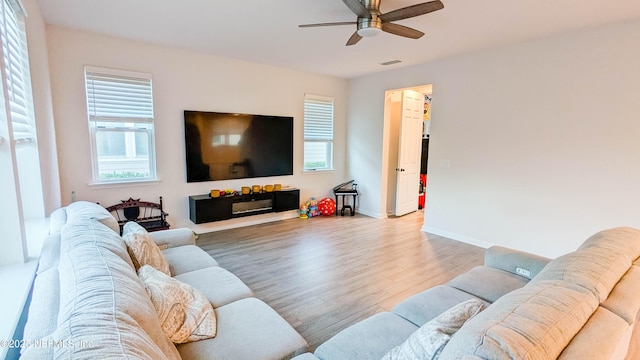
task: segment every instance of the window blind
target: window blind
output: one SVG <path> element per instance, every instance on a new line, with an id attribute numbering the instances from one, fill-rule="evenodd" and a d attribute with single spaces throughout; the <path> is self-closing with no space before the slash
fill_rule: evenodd
<path id="1" fill-rule="evenodd" d="M 0 24 L 1 30 L 3 59 L 5 67 L 6 86 L 9 99 L 9 107 L 14 140 L 16 144 L 27 143 L 34 143 L 36 139 L 35 123 L 30 74 L 27 51 L 26 36 L 21 7 L 15 2 L 8 0 L 2 0 L 2 5 L 0 9 Z"/>
<path id="2" fill-rule="evenodd" d="M 90 121 L 112 121 L 121 122 L 125 120 L 132 122 L 153 122 L 153 100 L 151 79 L 150 75 L 142 74 L 133 75 L 99 72 L 87 67 L 85 70 L 88 112 Z"/>
<path id="3" fill-rule="evenodd" d="M 310 140 L 323 141 L 333 141 L 333 98 L 306 95 L 304 103 L 304 139 L 308 141 Z"/>
<path id="4" fill-rule="evenodd" d="M 156 180 L 153 97 L 151 74 L 122 70 L 85 66 L 85 82 L 88 120 L 89 120 L 92 151 L 93 177 L 95 183 L 111 183 Z"/>

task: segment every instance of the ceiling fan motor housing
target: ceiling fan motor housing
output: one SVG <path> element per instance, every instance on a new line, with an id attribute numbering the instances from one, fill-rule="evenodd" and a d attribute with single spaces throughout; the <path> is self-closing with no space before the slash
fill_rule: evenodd
<path id="1" fill-rule="evenodd" d="M 382 22 L 377 16 L 373 16 L 371 19 L 363 18 L 359 18 L 358 21 L 357 28 L 359 33 L 363 32 L 372 31 L 376 34 L 382 30 Z M 363 34 L 359 34 L 363 36 L 368 36 Z"/>
<path id="2" fill-rule="evenodd" d="M 357 32 L 360 36 L 367 37 L 375 36 L 382 32 L 382 20 L 377 16 L 380 15 L 379 7 L 380 5 L 380 0 L 363 0 L 362 2 L 369 12 L 369 18 L 365 17 L 358 17 L 357 26 Z"/>

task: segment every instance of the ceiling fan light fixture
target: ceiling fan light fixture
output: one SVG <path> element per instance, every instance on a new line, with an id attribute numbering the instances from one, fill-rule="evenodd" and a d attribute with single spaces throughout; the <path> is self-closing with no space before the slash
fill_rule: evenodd
<path id="1" fill-rule="evenodd" d="M 358 35 L 359 35 L 363 37 L 371 37 L 376 36 L 382 32 L 383 31 L 379 28 L 375 27 L 365 27 L 367 28 L 362 28 L 357 30 Z"/>
<path id="2" fill-rule="evenodd" d="M 380 4 L 382 0 L 343 0 L 344 4 L 357 16 L 356 22 L 340 22 L 309 24 L 298 25 L 302 28 L 311 27 L 318 27 L 357 24 L 356 30 L 346 42 L 346 46 L 351 46 L 356 44 L 364 37 L 372 37 L 377 35 L 382 32 L 411 39 L 418 39 L 425 35 L 423 32 L 406 26 L 394 23 L 396 21 L 412 18 L 439 10 L 443 9 L 444 5 L 441 0 L 433 0 L 413 5 L 407 6 L 385 13 L 380 12 Z"/>

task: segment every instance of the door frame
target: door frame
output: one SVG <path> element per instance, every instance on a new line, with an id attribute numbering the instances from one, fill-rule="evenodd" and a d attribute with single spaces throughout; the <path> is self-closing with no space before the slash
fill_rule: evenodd
<path id="1" fill-rule="evenodd" d="M 433 84 L 427 84 L 416 86 L 386 90 L 384 98 L 384 116 L 383 131 L 381 189 L 381 208 L 387 217 L 394 216 L 395 210 L 396 174 L 397 157 L 399 144 L 397 138 L 398 134 L 392 120 L 392 115 L 394 95 L 399 93 L 400 97 L 403 90 L 412 90 L 432 95 L 433 93 Z"/>

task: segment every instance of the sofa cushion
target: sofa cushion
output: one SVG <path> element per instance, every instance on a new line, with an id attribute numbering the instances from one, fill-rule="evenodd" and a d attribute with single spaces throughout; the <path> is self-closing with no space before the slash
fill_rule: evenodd
<path id="1" fill-rule="evenodd" d="M 169 265 L 162 252 L 155 242 L 152 241 L 146 229 L 141 226 L 137 223 L 132 221 L 126 223 L 123 228 L 122 238 L 126 244 L 133 263 L 136 270 L 138 270 L 145 265 L 149 265 L 169 276 L 171 276 Z"/>
<path id="2" fill-rule="evenodd" d="M 78 221 L 85 220 L 95 220 L 105 225 L 118 234 L 120 234 L 120 228 L 116 219 L 103 207 L 95 203 L 84 201 L 78 201 L 70 204 L 65 208 L 67 221 L 72 220 Z"/>
<path id="3" fill-rule="evenodd" d="M 448 309 L 455 305 L 470 299 L 479 299 L 468 293 L 449 286 L 439 285 L 412 296 L 395 306 L 392 310 L 393 313 L 404 318 L 417 326 L 421 326 L 441 314 Z M 487 305 L 490 303 L 482 301 Z"/>
<path id="4" fill-rule="evenodd" d="M 193 231 L 187 228 L 177 228 L 173 229 L 169 229 L 160 231 L 154 231 L 149 234 L 153 241 L 162 249 L 187 245 L 195 245 L 195 235 Z"/>
<path id="5" fill-rule="evenodd" d="M 455 334 L 442 352 L 441 359 L 457 359 L 464 355 L 474 355 L 482 358 L 523 360 L 528 359 L 556 359 L 574 336 L 582 327 L 598 306 L 599 302 L 595 295 L 581 287 L 562 281 L 555 280 L 531 284 L 507 294 L 469 321 Z"/>
<path id="6" fill-rule="evenodd" d="M 65 208 L 59 208 L 51 213 L 49 220 L 49 233 L 51 234 L 55 233 L 60 232 L 61 228 L 66 224 L 67 220 L 67 214 Z"/>
<path id="7" fill-rule="evenodd" d="M 56 232 L 47 236 L 44 240 L 43 243 L 40 257 L 38 261 L 38 266 L 37 273 L 43 272 L 54 267 L 57 267 L 59 263 L 60 253 L 61 236 L 60 232 Z"/>
<path id="8" fill-rule="evenodd" d="M 477 266 L 469 271 L 458 276 L 446 284 L 447 285 L 466 292 L 486 301 L 492 303 L 504 295 L 512 291 L 522 287 L 528 283 L 527 279 L 506 271 L 487 266 Z"/>
<path id="9" fill-rule="evenodd" d="M 341 331 L 326 342 L 319 346 L 314 353 L 317 357 L 323 360 L 379 360 L 389 351 L 394 347 L 399 345 L 419 328 L 415 325 L 392 313 L 387 312 L 383 312 L 372 316 Z"/>
<path id="10" fill-rule="evenodd" d="M 596 295 L 600 301 L 604 301 L 608 297 L 610 292 L 623 275 L 627 272 L 631 265 L 630 260 L 626 260 L 618 254 L 600 250 L 593 248 L 578 251 L 562 256 L 551 261 L 531 282 L 539 282 L 551 280 L 561 280 L 581 286 Z"/>
<path id="11" fill-rule="evenodd" d="M 584 242 L 577 251 L 560 257 L 551 261 L 531 282 L 550 280 L 565 280 L 583 287 L 597 295 L 600 301 L 604 301 L 623 275 L 627 272 L 633 262 L 640 254 L 640 230 L 628 228 L 615 228 L 596 233 Z"/>
<path id="12" fill-rule="evenodd" d="M 576 336 L 571 341 L 558 358 L 559 360 L 588 359 L 616 359 L 612 356 L 618 351 L 618 346 L 622 343 L 628 345 L 628 341 L 619 341 L 622 339 L 630 336 L 630 332 L 631 326 L 624 320 L 613 313 L 601 307 L 599 307 Z M 626 354 L 626 345 L 625 347 L 622 354 Z"/>
<path id="13" fill-rule="evenodd" d="M 636 259 L 640 256 L 640 230 L 628 227 L 619 227 L 601 231 L 591 236 L 579 247 L 577 251 L 595 248 L 595 249 L 614 253 L 625 259 L 632 261 Z"/>
<path id="14" fill-rule="evenodd" d="M 21 349 L 21 354 L 19 359 L 24 360 L 35 360 L 54 359 L 54 346 L 29 346 Z M 54 339 L 48 338 L 41 338 L 41 344 L 45 343 L 46 344 L 48 340 L 54 342 Z"/>
<path id="15" fill-rule="evenodd" d="M 59 303 L 60 305 L 60 285 L 58 267 L 53 267 L 36 275 L 33 286 L 31 301 L 28 311 L 27 320 L 23 333 L 23 339 L 30 341 L 42 339 L 54 332 L 57 326 Z"/>
<path id="16" fill-rule="evenodd" d="M 219 359 L 233 359 L 272 360 L 289 358 L 306 352 L 307 343 L 280 315 L 263 302 L 255 298 L 246 298 L 216 309 L 218 325 L 218 332 L 215 338 L 178 345 L 178 350 L 184 359 L 200 359 L 212 357 Z"/>
<path id="17" fill-rule="evenodd" d="M 216 308 L 244 298 L 252 297 L 253 293 L 238 277 L 226 270 L 219 267 L 215 266 L 180 274 L 175 276 L 176 279 L 187 284 L 201 291 L 207 298 L 210 303 Z"/>
<path id="18" fill-rule="evenodd" d="M 61 254 L 59 267 L 60 281 L 60 309 L 58 317 L 58 327 L 52 336 L 55 339 L 71 339 L 76 344 L 91 344 L 91 346 L 58 347 L 54 348 L 55 358 L 82 359 L 113 358 L 134 358 L 179 359 L 179 355 L 175 347 L 162 332 L 156 312 L 135 272 L 124 243 L 118 234 L 97 221 L 70 221 L 62 230 Z"/>
<path id="19" fill-rule="evenodd" d="M 137 273 L 151 299 L 159 318 L 162 330 L 175 343 L 181 344 L 215 337 L 217 329 L 215 313 L 207 298 L 198 290 L 163 273 L 149 265 L 143 265 Z"/>
<path id="20" fill-rule="evenodd" d="M 422 326 L 417 330 L 404 342 L 400 345 L 394 348 L 383 357 L 382 360 L 407 360 L 424 359 L 433 360 L 438 359 L 441 352 L 444 347 L 448 342 L 451 336 L 461 328 L 465 322 L 483 310 L 486 303 L 478 299 L 471 299 L 455 305 Z"/>
<path id="21" fill-rule="evenodd" d="M 611 292 L 606 300 L 600 305 L 622 318 L 630 324 L 634 324 L 636 316 L 640 310 L 640 280 L 640 267 L 635 266 L 631 266 L 627 272 L 620 280 Z"/>
<path id="22" fill-rule="evenodd" d="M 500 246 L 493 246 L 485 251 L 485 261 L 484 265 L 510 272 L 519 276 L 518 269 L 522 269 L 528 271 L 528 274 L 522 274 L 521 276 L 531 279 L 539 273 L 550 260 L 550 259 L 524 252 Z"/>
<path id="23" fill-rule="evenodd" d="M 193 245 L 187 245 L 166 249 L 162 251 L 169 265 L 170 271 L 173 276 L 192 271 L 214 266 L 218 266 L 218 263 L 206 252 L 197 246 Z"/>

